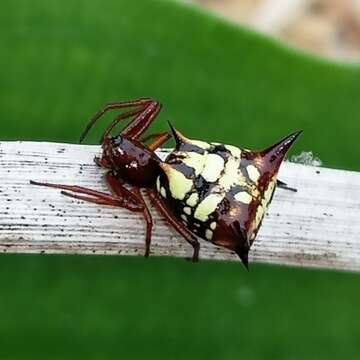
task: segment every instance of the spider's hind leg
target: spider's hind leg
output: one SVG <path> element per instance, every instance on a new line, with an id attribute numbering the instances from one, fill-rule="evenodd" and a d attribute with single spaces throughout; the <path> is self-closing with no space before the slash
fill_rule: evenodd
<path id="1" fill-rule="evenodd" d="M 277 187 L 287 190 L 295 192 L 297 192 L 297 189 L 295 188 L 290 187 L 284 182 L 280 180 L 277 180 Z"/>
<path id="2" fill-rule="evenodd" d="M 165 218 L 168 222 L 193 248 L 193 252 L 192 261 L 196 263 L 199 259 L 200 244 L 197 239 L 196 236 L 191 233 L 168 209 L 161 198 L 159 197 L 154 189 L 147 189 L 147 193 L 152 203 L 155 207 Z"/>
<path id="3" fill-rule="evenodd" d="M 143 214 L 146 223 L 145 246 L 145 256 L 148 257 L 150 252 L 151 236 L 152 228 L 153 224 L 150 212 L 143 198 L 139 188 L 135 187 L 128 189 L 124 187 L 121 181 L 115 177 L 113 173 L 110 170 L 105 177 L 107 183 L 114 194 L 110 194 L 80 186 L 38 182 L 34 181 L 30 181 L 31 184 L 36 185 L 60 189 L 62 194 L 73 198 L 101 205 L 107 205 L 122 208 L 124 208 L 133 212 L 139 212 Z"/>
<path id="4" fill-rule="evenodd" d="M 94 203 L 102 205 L 107 205 L 117 207 L 122 207 L 135 212 L 143 212 L 143 206 L 134 195 L 120 184 L 118 184 L 118 188 L 115 195 L 110 194 L 95 190 L 75 185 L 68 185 L 51 183 L 41 182 L 34 181 L 30 180 L 30 184 L 35 185 L 61 189 L 62 191 L 61 193 L 67 196 L 85 201 Z M 83 194 L 85 195 L 78 195 Z"/>

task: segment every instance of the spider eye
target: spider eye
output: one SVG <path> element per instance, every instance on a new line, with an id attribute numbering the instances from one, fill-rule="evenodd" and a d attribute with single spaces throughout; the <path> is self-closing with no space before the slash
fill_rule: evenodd
<path id="1" fill-rule="evenodd" d="M 123 140 L 122 136 L 118 135 L 119 136 L 112 137 L 111 140 L 111 145 L 115 146 L 116 147 L 121 145 L 123 141 Z"/>

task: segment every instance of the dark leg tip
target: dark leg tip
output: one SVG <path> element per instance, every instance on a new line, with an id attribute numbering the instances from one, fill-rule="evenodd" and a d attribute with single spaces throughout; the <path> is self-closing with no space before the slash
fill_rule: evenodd
<path id="1" fill-rule="evenodd" d="M 198 254 L 195 254 L 191 257 L 186 257 L 185 260 L 190 262 L 195 263 L 199 262 L 199 258 Z"/>
<path id="2" fill-rule="evenodd" d="M 94 159 L 94 163 L 99 167 L 101 167 L 100 158 L 97 156 L 95 156 Z"/>
<path id="3" fill-rule="evenodd" d="M 294 192 L 297 192 L 297 189 L 295 188 L 290 187 L 284 182 L 280 180 L 277 180 L 277 187 L 287 190 Z"/>
<path id="4" fill-rule="evenodd" d="M 192 262 L 195 263 L 199 261 L 199 256 L 200 244 L 198 243 L 194 245 L 194 250 L 192 258 Z"/>
<path id="5" fill-rule="evenodd" d="M 31 180 L 28 182 L 32 185 L 43 186 L 47 186 L 47 183 L 43 183 Z"/>
<path id="6" fill-rule="evenodd" d="M 188 262 L 195 263 L 199 262 L 199 259 L 197 259 L 199 258 L 195 259 L 192 257 L 185 257 L 184 259 Z"/>

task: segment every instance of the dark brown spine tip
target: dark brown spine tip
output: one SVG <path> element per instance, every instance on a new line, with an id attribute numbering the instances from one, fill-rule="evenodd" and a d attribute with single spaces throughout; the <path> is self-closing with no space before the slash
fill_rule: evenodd
<path id="1" fill-rule="evenodd" d="M 292 145 L 297 138 L 297 137 L 304 131 L 300 130 L 289 135 L 282 140 L 280 141 L 280 145 L 278 149 L 278 152 L 281 154 L 285 155 L 286 153 Z"/>
<path id="2" fill-rule="evenodd" d="M 174 128 L 170 122 L 171 121 L 168 121 L 168 125 L 169 125 L 171 131 L 176 143 L 176 149 L 177 149 L 183 144 L 183 140 L 181 134 Z"/>
<path id="3" fill-rule="evenodd" d="M 243 249 L 240 251 L 236 252 L 239 257 L 241 260 L 243 264 L 247 271 L 249 271 L 248 253 L 250 251 L 247 249 Z"/>
<path id="4" fill-rule="evenodd" d="M 277 170 L 289 149 L 297 138 L 302 132 L 302 130 L 290 134 L 275 144 L 266 149 L 260 152 L 261 154 L 274 169 Z"/>

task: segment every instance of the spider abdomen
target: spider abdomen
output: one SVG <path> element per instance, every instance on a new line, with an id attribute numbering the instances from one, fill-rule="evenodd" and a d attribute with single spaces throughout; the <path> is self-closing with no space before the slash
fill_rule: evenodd
<path id="1" fill-rule="evenodd" d="M 275 178 L 270 181 L 269 174 L 262 176 L 261 159 L 258 153 L 240 149 L 234 146 L 216 143 L 207 143 L 186 139 L 177 132 L 177 146 L 161 166 L 164 172 L 157 178 L 157 188 L 167 206 L 173 213 L 191 232 L 204 239 L 213 243 L 230 248 L 240 254 L 247 252 L 255 236 L 275 187 L 269 188 L 266 200 L 263 196 L 269 184 L 275 184 Z"/>
<path id="2" fill-rule="evenodd" d="M 157 189 L 166 204 L 167 208 L 192 232 L 203 239 L 235 251 L 246 265 L 249 248 L 255 239 L 269 204 L 272 199 L 276 185 L 276 178 L 279 167 L 286 152 L 299 133 L 294 133 L 271 147 L 262 151 L 252 151 L 225 144 L 206 142 L 188 139 L 172 127 L 177 146 L 160 165 L 163 171 L 157 179 Z"/>

